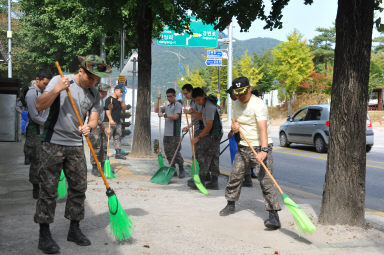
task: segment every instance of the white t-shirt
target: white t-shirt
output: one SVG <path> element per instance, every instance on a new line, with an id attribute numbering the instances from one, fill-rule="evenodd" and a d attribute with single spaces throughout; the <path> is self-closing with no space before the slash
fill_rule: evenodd
<path id="1" fill-rule="evenodd" d="M 245 104 L 238 101 L 233 102 L 232 111 L 232 117 L 239 122 L 242 131 L 252 146 L 261 146 L 258 124 L 259 121 L 267 120 L 268 144 L 273 142 L 272 141 L 270 129 L 270 124 L 268 116 L 268 110 L 267 106 L 262 99 L 259 98 L 252 94 L 250 100 Z M 248 146 L 248 145 L 242 137 L 239 145 Z"/>

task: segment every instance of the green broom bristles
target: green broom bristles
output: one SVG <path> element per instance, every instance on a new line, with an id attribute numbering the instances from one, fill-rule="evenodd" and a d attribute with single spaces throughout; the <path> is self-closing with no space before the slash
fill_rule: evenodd
<path id="1" fill-rule="evenodd" d="M 110 220 L 110 226 L 111 232 L 115 239 L 119 241 L 123 241 L 129 239 L 131 236 L 131 232 L 133 229 L 133 223 L 132 221 L 125 212 L 121 206 L 113 190 L 109 188 L 107 191 L 108 201 Z"/>
<path id="2" fill-rule="evenodd" d="M 312 222 L 300 207 L 291 199 L 284 192 L 282 195 L 281 193 L 282 199 L 283 201 L 294 217 L 294 219 L 298 227 L 305 233 L 307 232 L 310 233 L 315 232 L 316 228 Z"/>
<path id="3" fill-rule="evenodd" d="M 191 173 L 192 176 L 195 184 L 197 188 L 198 188 L 201 193 L 207 195 L 208 193 L 207 189 L 204 186 L 201 182 L 199 175 L 199 165 L 197 160 L 195 159 L 192 164 Z"/>
<path id="4" fill-rule="evenodd" d="M 105 160 L 104 167 L 104 174 L 106 178 L 110 179 L 115 178 L 115 176 L 111 170 L 109 159 L 108 158 Z"/>
<path id="5" fill-rule="evenodd" d="M 58 198 L 61 199 L 65 197 L 67 192 L 66 181 L 65 175 L 63 170 L 62 169 L 58 185 Z"/>

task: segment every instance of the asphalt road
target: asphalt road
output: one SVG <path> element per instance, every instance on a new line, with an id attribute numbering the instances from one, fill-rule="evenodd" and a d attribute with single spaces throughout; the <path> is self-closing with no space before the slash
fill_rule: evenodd
<path id="1" fill-rule="evenodd" d="M 279 146 L 278 135 L 278 127 L 272 127 L 272 136 L 274 144 L 274 176 L 280 185 L 286 186 L 322 196 L 325 175 L 327 154 L 322 154 L 315 152 L 314 148 L 310 146 L 292 144 L 289 148 L 284 148 Z M 384 211 L 384 128 L 374 128 L 375 136 L 374 145 L 371 151 L 367 155 L 366 196 L 366 208 L 382 211 Z M 231 172 L 231 165 L 229 149 L 226 149 L 220 158 L 220 170 Z M 182 156 L 187 160 L 191 160 L 192 156 L 191 148 L 188 135 L 186 135 L 182 144 Z M 152 114 L 152 139 L 158 138 L 158 117 Z M 222 151 L 228 143 L 225 141 L 221 146 Z M 226 132 L 221 141 L 226 139 Z"/>

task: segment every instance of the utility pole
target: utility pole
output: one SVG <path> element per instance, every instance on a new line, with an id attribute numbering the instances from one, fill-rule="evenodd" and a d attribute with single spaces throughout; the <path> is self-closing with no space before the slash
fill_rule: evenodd
<path id="1" fill-rule="evenodd" d="M 132 71 L 133 76 L 132 85 L 132 124 L 134 127 L 135 119 L 135 109 L 134 111 L 135 103 L 135 83 L 136 69 L 136 65 L 137 61 L 136 57 L 133 57 L 132 61 L 133 63 L 133 73 Z"/>
<path id="2" fill-rule="evenodd" d="M 219 65 L 218 70 L 218 93 L 217 95 L 218 101 L 217 103 L 219 107 L 220 105 L 221 98 L 220 91 L 220 68 L 221 68 Z"/>
<path id="3" fill-rule="evenodd" d="M 121 72 L 124 66 L 125 45 L 125 30 L 123 29 L 120 34 L 121 35 L 120 38 L 121 39 L 120 46 L 120 72 Z"/>
<path id="4" fill-rule="evenodd" d="M 227 75 L 227 89 L 229 89 L 232 85 L 232 62 L 233 54 L 232 41 L 232 37 L 233 31 L 232 22 L 231 22 L 228 29 L 228 56 Z M 227 124 L 229 126 L 231 126 L 231 121 L 232 101 L 230 96 L 228 93 L 227 98 L 227 117 L 228 115 Z"/>
<path id="5" fill-rule="evenodd" d="M 12 67 L 11 50 L 12 31 L 11 28 L 11 0 L 8 0 L 8 29 L 7 33 L 8 43 L 8 78 L 12 78 Z"/>

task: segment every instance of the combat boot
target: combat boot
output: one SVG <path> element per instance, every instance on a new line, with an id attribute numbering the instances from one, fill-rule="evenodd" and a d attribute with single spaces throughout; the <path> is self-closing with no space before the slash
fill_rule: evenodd
<path id="1" fill-rule="evenodd" d="M 38 199 L 39 197 L 39 192 L 40 188 L 39 184 L 33 184 L 33 190 L 32 194 L 33 192 L 33 197 L 34 199 Z"/>
<path id="2" fill-rule="evenodd" d="M 117 159 L 121 159 L 125 160 L 127 158 L 125 156 L 121 154 L 121 150 L 119 149 L 117 150 L 116 148 L 116 153 L 115 158 Z"/>
<path id="3" fill-rule="evenodd" d="M 91 243 L 89 239 L 82 233 L 79 227 L 79 221 L 77 221 L 71 220 L 70 226 L 67 238 L 67 241 L 73 242 L 80 246 L 87 246 L 91 245 Z"/>
<path id="4" fill-rule="evenodd" d="M 244 177 L 243 186 L 246 187 L 253 187 L 253 183 L 251 178 L 251 174 L 246 174 Z"/>
<path id="5" fill-rule="evenodd" d="M 198 189 L 195 184 L 193 178 L 192 178 L 188 180 L 187 183 L 188 186 L 193 189 Z M 206 180 L 205 176 L 199 175 L 200 181 L 201 183 L 205 188 L 206 184 Z"/>
<path id="6" fill-rule="evenodd" d="M 275 210 L 270 210 L 269 213 L 269 218 L 266 220 L 264 222 L 265 227 L 266 227 L 271 230 L 275 230 L 280 228 L 281 226 L 279 219 L 278 212 Z"/>
<path id="7" fill-rule="evenodd" d="M 97 165 L 92 165 L 92 175 L 99 177 L 101 177 L 101 175 L 97 167 Z"/>
<path id="8" fill-rule="evenodd" d="M 179 165 L 179 178 L 181 179 L 185 177 L 185 173 L 183 165 Z"/>
<path id="9" fill-rule="evenodd" d="M 189 178 L 191 179 L 188 179 L 187 184 L 187 186 L 193 189 L 196 189 L 196 186 L 195 186 L 193 178 Z"/>
<path id="10" fill-rule="evenodd" d="M 52 238 L 51 233 L 49 228 L 49 224 L 40 224 L 40 229 L 39 238 L 38 249 L 42 250 L 44 253 L 49 254 L 55 254 L 60 252 L 60 248 L 57 244 Z"/>
<path id="11" fill-rule="evenodd" d="M 218 190 L 219 189 L 218 182 L 218 176 L 211 175 L 211 181 L 204 186 L 208 189 L 214 190 Z"/>
<path id="12" fill-rule="evenodd" d="M 219 213 L 220 216 L 227 216 L 231 214 L 235 213 L 235 201 L 228 201 L 226 207 L 222 209 Z"/>

